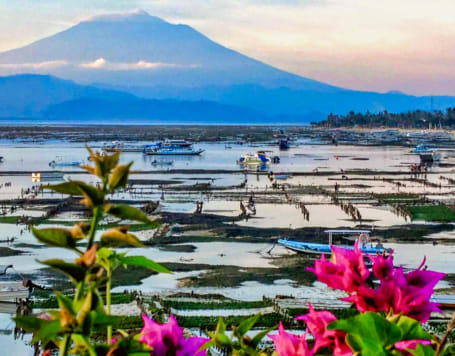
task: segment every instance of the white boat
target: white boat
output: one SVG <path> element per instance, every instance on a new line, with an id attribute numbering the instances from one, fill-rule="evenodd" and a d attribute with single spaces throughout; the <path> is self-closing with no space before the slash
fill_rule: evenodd
<path id="1" fill-rule="evenodd" d="M 181 139 L 165 139 L 163 145 L 168 147 L 181 148 L 191 148 L 193 144 L 191 142 Z"/>
<path id="2" fill-rule="evenodd" d="M 142 152 L 144 148 L 144 146 L 142 145 L 138 145 L 126 144 L 118 141 L 114 141 L 110 144 L 106 144 L 102 146 L 103 151 L 108 152 Z"/>
<path id="3" fill-rule="evenodd" d="M 144 150 L 144 154 L 149 155 L 200 155 L 200 154 L 205 151 L 201 149 L 185 148 L 163 147 L 156 147 L 158 148 L 150 147 Z"/>
<path id="4" fill-rule="evenodd" d="M 311 242 L 302 242 L 283 239 L 278 239 L 278 244 L 279 244 L 289 249 L 300 253 L 311 254 L 316 254 L 331 253 L 333 244 L 333 235 L 359 235 L 356 239 L 359 243 L 359 247 L 362 253 L 374 255 L 378 253 L 389 252 L 390 250 L 385 248 L 379 243 L 374 246 L 371 240 L 370 235 L 371 231 L 367 230 L 326 230 L 329 239 L 328 244 L 315 243 Z M 354 249 L 354 245 L 340 245 L 335 245 L 335 246 L 346 249 Z"/>
<path id="5" fill-rule="evenodd" d="M 262 165 L 267 164 L 265 165 L 272 163 L 272 159 L 271 157 L 267 155 L 265 151 L 258 151 L 254 154 L 248 153 L 241 156 L 237 162 L 238 164 L 243 165 Z"/>

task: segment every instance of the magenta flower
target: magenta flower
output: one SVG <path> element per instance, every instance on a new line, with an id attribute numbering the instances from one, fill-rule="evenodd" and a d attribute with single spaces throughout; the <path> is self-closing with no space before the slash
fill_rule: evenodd
<path id="1" fill-rule="evenodd" d="M 369 311 L 375 312 L 382 311 L 406 315 L 421 322 L 427 322 L 432 312 L 441 312 L 437 304 L 430 301 L 435 286 L 446 274 L 423 269 L 425 259 L 417 269 L 405 274 L 402 267 L 397 268 L 393 267 L 393 256 L 368 256 L 373 263 L 372 270 L 380 282 L 379 288 L 373 289 L 368 282 L 369 272 L 365 264 L 363 255 L 356 242 L 354 250 L 343 249 L 336 246 L 332 247 L 333 253 L 331 261 L 327 260 L 323 254 L 315 263 L 314 268 L 308 268 L 318 276 L 319 281 L 326 283 L 331 288 L 343 290 L 350 295 L 342 300 L 353 303 L 361 313 Z"/>
<path id="2" fill-rule="evenodd" d="M 297 320 L 303 320 L 306 324 L 309 331 L 314 337 L 315 341 L 312 351 L 315 353 L 321 348 L 326 347 L 333 349 L 333 354 L 336 356 L 345 356 L 352 355 L 352 351 L 345 341 L 346 334 L 344 332 L 335 330 L 328 330 L 327 326 L 338 319 L 329 311 L 316 311 L 313 307 L 311 303 L 309 303 L 309 313 L 295 318 Z"/>
<path id="3" fill-rule="evenodd" d="M 205 356 L 206 351 L 197 352 L 201 346 L 210 339 L 198 337 L 192 337 L 185 339 L 183 334 L 183 330 L 179 327 L 175 317 L 171 315 L 168 323 L 159 324 L 145 315 L 141 315 L 145 326 L 141 329 L 139 341 L 143 342 L 153 348 L 152 356 L 165 356 L 169 354 L 180 356 L 192 356 L 196 355 L 201 356 Z"/>
<path id="4" fill-rule="evenodd" d="M 369 255 L 368 257 L 371 261 L 373 264 L 372 270 L 374 274 L 380 281 L 388 279 L 390 277 L 394 270 L 393 259 L 392 255 L 387 256 L 389 257 L 385 257 L 382 255 L 374 256 L 374 257 Z"/>
<path id="5" fill-rule="evenodd" d="M 346 343 L 345 338 L 346 334 L 344 332 L 335 330 L 328 330 L 327 326 L 338 319 L 329 311 L 316 311 L 309 302 L 309 313 L 295 318 L 297 320 L 302 320 L 305 322 L 309 332 L 314 336 L 315 342 L 312 350 L 315 354 L 320 348 L 326 347 L 331 348 L 335 351 L 333 354 L 337 356 L 348 355 L 352 355 L 352 351 Z"/>
<path id="6" fill-rule="evenodd" d="M 289 333 L 285 331 L 282 323 L 280 321 L 278 329 L 278 335 L 268 335 L 273 341 L 275 345 L 276 351 L 279 356 L 313 356 L 314 352 L 309 348 L 306 339 L 306 334 L 299 336 Z"/>
<path id="7" fill-rule="evenodd" d="M 394 345 L 395 348 L 403 352 L 405 356 L 409 356 L 408 355 L 412 356 L 413 355 L 407 351 L 410 350 L 415 350 L 418 344 L 425 345 L 430 345 L 433 343 L 429 340 L 423 340 L 418 339 L 414 340 L 407 340 L 396 342 Z"/>
<path id="8" fill-rule="evenodd" d="M 358 288 L 360 286 L 364 285 L 369 276 L 370 272 L 366 266 L 362 252 L 358 246 L 358 242 L 356 242 L 353 250 L 350 250 L 332 246 L 332 260 L 328 261 L 323 254 L 320 260 L 316 260 L 314 268 L 307 268 L 315 274 L 321 282 L 325 283 L 331 288 L 343 290 L 349 293 L 355 292 Z"/>

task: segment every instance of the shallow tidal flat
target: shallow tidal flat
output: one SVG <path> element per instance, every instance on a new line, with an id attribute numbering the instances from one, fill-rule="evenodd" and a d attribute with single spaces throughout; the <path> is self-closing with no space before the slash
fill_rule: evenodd
<path id="1" fill-rule="evenodd" d="M 395 264 L 414 269 L 426 255 L 429 268 L 452 274 L 455 270 L 455 252 L 453 200 L 455 174 L 450 167 L 451 159 L 445 158 L 442 165 L 430 167 L 425 174 L 410 175 L 409 164 L 419 163 L 419 156 L 409 155 L 409 148 L 380 146 L 364 148 L 353 146 L 314 145 L 303 138 L 287 151 L 281 151 L 269 142 L 250 145 L 231 143 L 228 149 L 224 143 L 200 143 L 196 145 L 205 150 L 202 156 L 165 158 L 173 163 L 167 166 L 152 164 L 155 158 L 139 153 L 122 153 L 122 162 L 134 161 L 130 188 L 110 198 L 116 201 L 123 201 L 141 208 L 159 200 L 157 208 L 148 213 L 161 223 L 161 228 L 139 224 L 130 227 L 143 242 L 150 246 L 146 249 L 129 249 L 129 254 L 145 255 L 169 267 L 174 273 L 170 275 L 158 275 L 139 269 L 119 273 L 114 282 L 116 291 L 136 290 L 152 294 L 169 294 L 178 291 L 192 293 L 215 293 L 239 300 L 260 300 L 263 296 L 288 295 L 319 300 L 330 292 L 315 282 L 313 275 L 305 270 L 313 263 L 313 258 L 299 255 L 274 244 L 278 238 L 312 241 L 326 241 L 325 228 L 363 228 L 373 230 L 372 237 L 395 250 Z M 39 185 L 58 182 L 32 182 L 31 172 L 61 171 L 65 180 L 76 179 L 94 183 L 90 177 L 77 167 L 50 168 L 48 163 L 60 155 L 77 160 L 87 160 L 87 153 L 82 143 L 64 141 L 44 140 L 39 143 L 4 141 L 0 149 L 5 158 L 0 167 L 0 205 L 6 213 L 0 217 L 0 265 L 13 264 L 17 271 L 41 284 L 65 288 L 61 277 L 44 268 L 36 261 L 55 257 L 56 249 L 40 246 L 27 229 L 28 224 L 42 226 L 68 226 L 77 221 L 87 221 L 87 213 L 77 200 L 39 189 Z M 245 170 L 236 163 L 241 154 L 264 149 L 281 158 L 281 162 L 258 172 L 254 169 Z M 277 181 L 278 186 L 274 188 L 268 175 L 271 171 L 290 177 Z M 248 209 L 246 215 L 241 215 L 240 200 L 246 207 L 250 198 L 254 200 L 256 213 Z M 49 210 L 66 200 L 65 208 L 49 214 Z M 197 201 L 203 201 L 202 214 L 194 214 Z M 450 288 L 450 278 L 438 287 Z M 96 149 L 100 149 L 102 142 L 89 142 Z M 106 228 L 117 221 L 103 221 Z M 349 205 L 355 208 L 355 217 L 348 210 Z M 69 251 L 63 258 L 74 258 Z M 302 205 L 307 210 L 307 215 L 302 214 Z M 335 184 L 340 186 L 336 195 L 334 188 Z"/>

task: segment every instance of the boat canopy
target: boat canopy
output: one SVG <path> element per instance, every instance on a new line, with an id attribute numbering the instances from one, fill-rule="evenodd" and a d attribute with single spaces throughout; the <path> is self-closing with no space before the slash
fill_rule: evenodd
<path id="1" fill-rule="evenodd" d="M 369 230 L 357 230 L 339 229 L 336 229 L 332 230 L 326 230 L 323 232 L 328 233 L 329 237 L 329 245 L 333 245 L 333 235 L 355 234 L 359 234 L 359 241 L 362 237 L 362 240 L 365 239 L 369 241 L 369 234 L 372 232 Z"/>

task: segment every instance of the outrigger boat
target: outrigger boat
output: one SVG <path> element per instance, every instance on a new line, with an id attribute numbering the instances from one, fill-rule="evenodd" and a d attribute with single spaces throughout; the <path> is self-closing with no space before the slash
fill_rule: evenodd
<path id="1" fill-rule="evenodd" d="M 351 245 L 337 245 L 333 244 L 333 235 L 359 235 L 356 239 L 359 243 L 360 250 L 365 254 L 370 254 L 374 255 L 378 253 L 388 252 L 391 250 L 384 248 L 379 242 L 375 247 L 373 244 L 370 237 L 371 230 L 326 230 L 329 240 L 328 244 L 315 243 L 309 242 L 301 242 L 284 239 L 278 239 L 278 244 L 279 244 L 289 249 L 300 253 L 313 254 L 317 254 L 332 253 L 332 246 L 336 246 L 341 248 L 353 250 L 355 246 Z"/>
<path id="2" fill-rule="evenodd" d="M 49 164 L 50 167 L 65 166 L 79 166 L 85 163 L 83 162 L 85 161 L 77 160 L 64 160 L 64 157 L 58 156 L 57 156 L 55 160 L 52 160 Z"/>
<path id="3" fill-rule="evenodd" d="M 422 144 L 418 144 L 412 151 L 412 153 L 419 154 L 421 162 L 436 162 L 440 161 L 441 157 L 441 155 L 438 151 L 438 149 L 430 148 Z"/>

